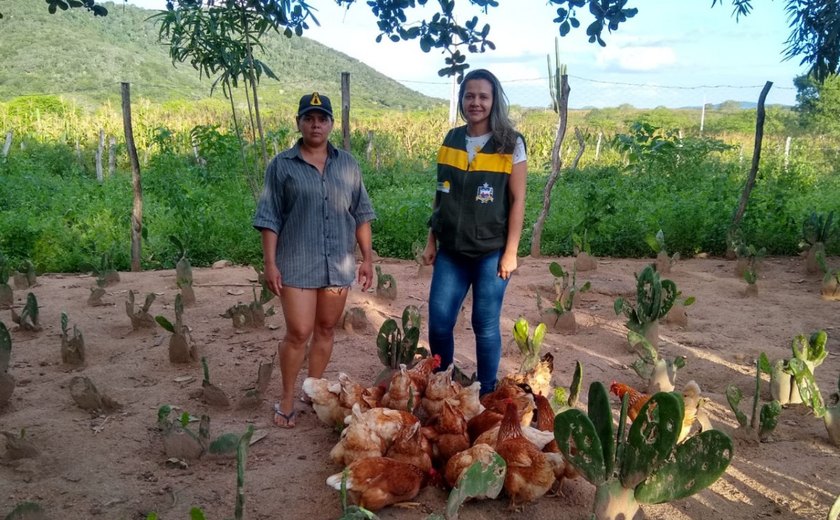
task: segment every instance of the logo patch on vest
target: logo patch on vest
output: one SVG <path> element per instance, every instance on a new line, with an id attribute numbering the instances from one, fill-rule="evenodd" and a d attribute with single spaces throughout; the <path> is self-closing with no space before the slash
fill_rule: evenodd
<path id="1" fill-rule="evenodd" d="M 437 185 L 437 191 L 444 193 L 449 193 L 450 191 L 450 185 L 451 187 L 450 181 L 446 180 L 448 181 L 438 182 Z"/>
<path id="2" fill-rule="evenodd" d="M 494 188 L 487 183 L 484 184 L 478 187 L 477 190 L 476 200 L 484 204 L 494 201 L 493 193 L 494 195 Z"/>

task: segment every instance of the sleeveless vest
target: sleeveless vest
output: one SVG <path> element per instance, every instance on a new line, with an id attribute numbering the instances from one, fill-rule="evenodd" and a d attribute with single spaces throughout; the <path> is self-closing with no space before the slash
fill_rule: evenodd
<path id="1" fill-rule="evenodd" d="M 508 184 L 513 165 L 513 150 L 498 154 L 496 141 L 492 137 L 469 163 L 466 147 L 466 125 L 449 131 L 438 153 L 437 166 L 437 185 L 434 210 L 429 223 L 442 248 L 469 257 L 475 258 L 504 247 L 506 243 L 509 209 Z"/>

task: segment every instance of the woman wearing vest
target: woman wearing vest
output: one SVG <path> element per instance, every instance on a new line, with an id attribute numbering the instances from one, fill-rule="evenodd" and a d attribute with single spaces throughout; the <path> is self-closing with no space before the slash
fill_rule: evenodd
<path id="1" fill-rule="evenodd" d="M 472 326 L 476 340 L 477 375 L 483 395 L 495 388 L 501 353 L 500 317 L 503 298 L 510 276 L 517 267 L 517 251 L 524 219 L 527 161 L 524 139 L 514 128 L 508 116 L 508 102 L 498 79 L 487 70 L 479 69 L 466 74 L 459 91 L 459 113 L 468 124 L 449 131 L 438 153 L 437 187 L 427 244 L 423 253 L 423 263 L 434 265 L 429 301 L 429 342 L 432 353 L 441 356 L 441 369 L 454 362 L 454 327 L 462 304 L 470 287 L 473 295 Z"/>
<path id="2" fill-rule="evenodd" d="M 307 375 L 320 379 L 331 357 L 335 327 L 343 312 L 350 286 L 356 277 L 355 244 L 359 245 L 363 258 L 358 270 L 358 281 L 364 291 L 370 287 L 373 277 L 370 221 L 375 217 L 357 162 L 351 155 L 332 146 L 328 140 L 334 122 L 330 99 L 316 92 L 301 98 L 296 121 L 301 137 L 293 147 L 275 156 L 266 170 L 264 187 L 252 225 L 261 232 L 266 282 L 269 289 L 280 297 L 287 333 L 278 347 L 282 384 L 281 400 L 274 405 L 274 424 L 286 428 L 294 428 L 296 415 L 294 407 L 295 383 L 304 361 L 307 341 L 311 338 Z"/>

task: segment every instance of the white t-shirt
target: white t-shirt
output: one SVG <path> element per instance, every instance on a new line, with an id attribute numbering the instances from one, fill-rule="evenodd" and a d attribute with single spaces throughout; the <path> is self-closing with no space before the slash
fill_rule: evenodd
<path id="1" fill-rule="evenodd" d="M 466 139 L 466 147 L 468 154 L 468 161 L 472 162 L 476 154 L 484 147 L 491 137 L 493 133 L 488 133 L 483 135 L 472 137 L 467 134 Z M 521 137 L 517 136 L 512 159 L 513 164 L 517 164 L 526 160 L 527 156 L 524 142 Z"/>

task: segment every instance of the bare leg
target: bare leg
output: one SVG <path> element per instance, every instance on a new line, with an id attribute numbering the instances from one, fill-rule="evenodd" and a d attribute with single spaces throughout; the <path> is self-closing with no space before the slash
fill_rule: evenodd
<path id="1" fill-rule="evenodd" d="M 344 310 L 349 288 L 326 288 L 318 290 L 317 303 L 317 308 L 315 312 L 315 321 L 314 332 L 311 344 L 308 371 L 308 377 L 321 378 L 331 357 L 334 340 L 335 328 Z"/>
<path id="2" fill-rule="evenodd" d="M 279 361 L 281 373 L 282 389 L 280 404 L 281 411 L 288 415 L 294 411 L 295 382 L 300 371 L 305 357 L 306 342 L 312 334 L 316 313 L 318 291 L 313 289 L 302 289 L 290 287 L 284 287 L 281 292 L 281 304 L 283 309 L 286 325 L 286 335 L 278 347 Z M 285 420 L 281 417 L 275 416 L 275 422 Z"/>

